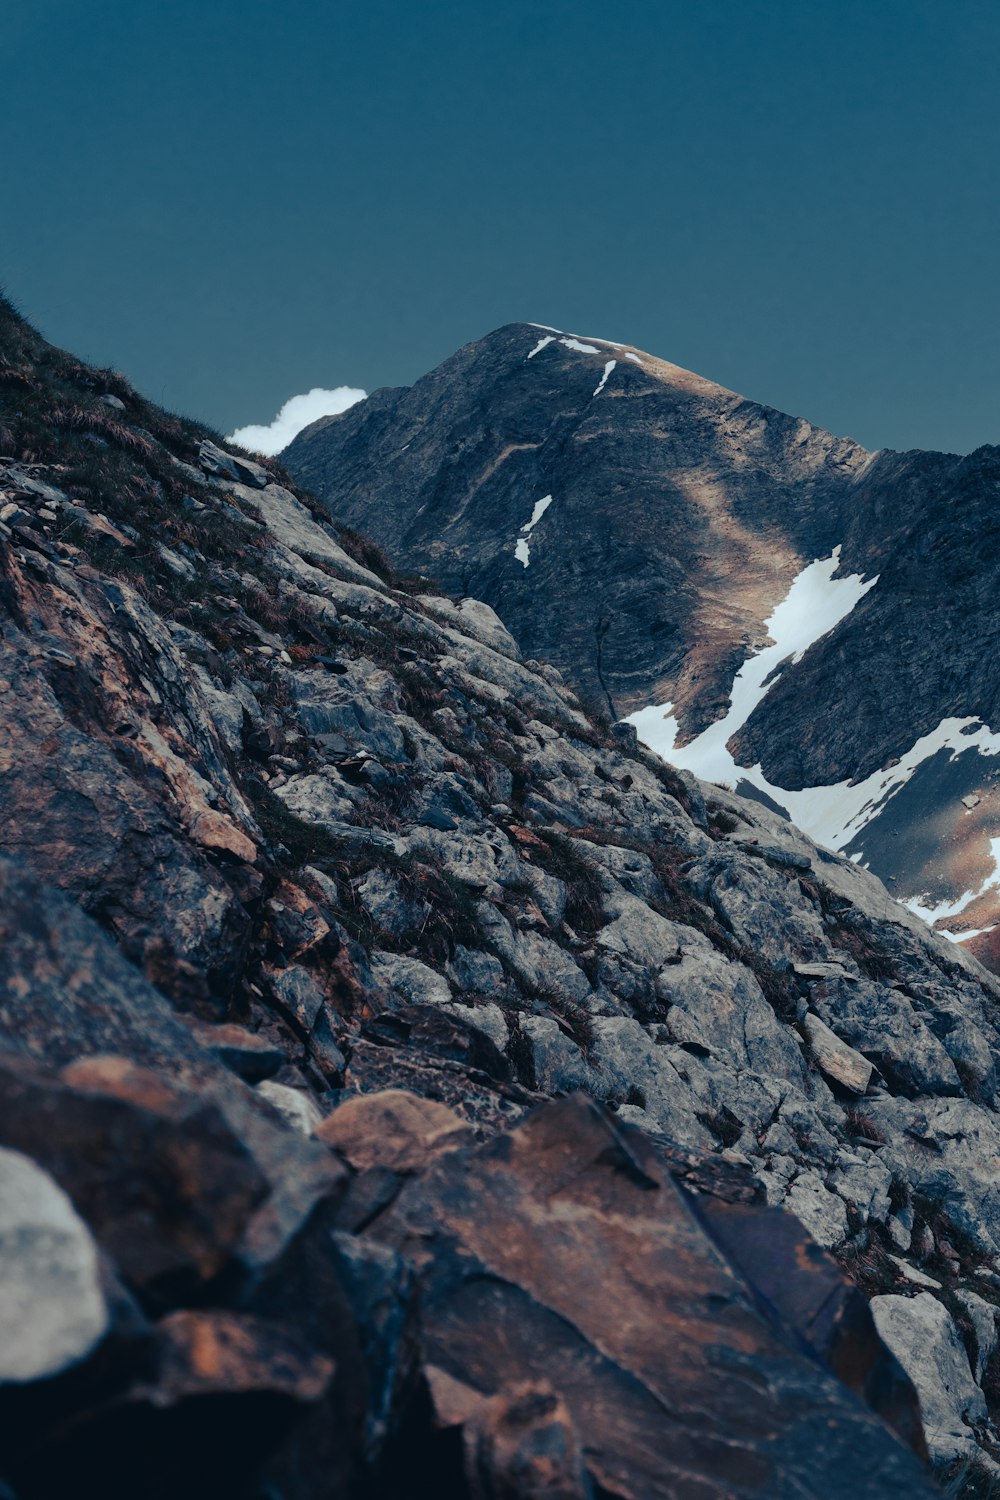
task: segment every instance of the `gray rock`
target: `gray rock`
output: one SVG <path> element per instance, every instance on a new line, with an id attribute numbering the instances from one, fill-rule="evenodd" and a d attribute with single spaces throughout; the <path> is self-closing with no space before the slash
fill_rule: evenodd
<path id="1" fill-rule="evenodd" d="M 622 893 L 609 904 L 616 914 L 614 920 L 600 930 L 595 940 L 600 946 L 612 949 L 643 965 L 653 968 L 672 963 L 680 958 L 682 942 L 697 943 L 700 935 L 665 918 L 635 897 Z M 703 939 L 699 946 L 709 946 Z"/>
<path id="2" fill-rule="evenodd" d="M 889 1219 L 892 1172 L 876 1158 L 861 1162 L 844 1164 L 845 1153 L 840 1153 L 837 1171 L 831 1179 L 830 1184 L 845 1202 L 854 1205 L 863 1223 L 873 1220 L 881 1223 Z"/>
<path id="3" fill-rule="evenodd" d="M 679 962 L 660 967 L 654 979 L 654 991 L 659 1002 L 670 1007 L 665 1020 L 669 1031 L 676 1042 L 697 1044 L 730 1061 L 735 1067 L 802 1083 L 805 1060 L 792 1032 L 778 1021 L 753 975 L 744 965 L 727 960 L 705 943 L 690 950 L 683 947 Z"/>
<path id="4" fill-rule="evenodd" d="M 444 977 L 419 960 L 401 955 L 377 951 L 372 954 L 371 967 L 377 983 L 385 989 L 395 1003 L 440 1005 L 449 1003 L 453 998 L 450 986 Z"/>
<path id="5" fill-rule="evenodd" d="M 455 601 L 442 595 L 418 595 L 418 602 L 431 613 L 445 620 L 457 630 L 474 638 L 494 650 L 515 660 L 520 660 L 520 651 L 516 642 L 495 612 L 480 600 L 465 598 Z"/>
<path id="6" fill-rule="evenodd" d="M 203 441 L 199 450 L 199 464 L 208 474 L 236 481 L 241 484 L 256 489 L 263 489 L 270 481 L 266 469 L 261 465 L 249 459 L 230 454 L 209 441 Z"/>
<path id="7" fill-rule="evenodd" d="M 846 1237 L 848 1225 L 844 1202 L 828 1189 L 817 1172 L 802 1172 L 791 1182 L 782 1205 L 797 1216 L 817 1242 L 827 1248 L 834 1248 Z"/>
<path id="8" fill-rule="evenodd" d="M 797 962 L 829 961 L 832 955 L 818 912 L 790 880 L 761 861 L 748 859 L 744 853 L 728 846 L 718 846 L 692 868 L 688 877 L 695 892 L 710 904 L 739 939 L 771 965 L 781 969 Z"/>
<path id="9" fill-rule="evenodd" d="M 363 799 L 360 789 L 351 786 L 328 767 L 322 773 L 292 776 L 283 786 L 276 788 L 276 794 L 292 814 L 303 821 L 333 831 L 344 819 L 353 815 L 357 803 Z"/>
<path id="10" fill-rule="evenodd" d="M 995 1305 L 968 1288 L 955 1288 L 955 1295 L 972 1323 L 976 1339 L 976 1349 L 973 1364 L 973 1373 L 977 1383 L 981 1383 L 984 1374 L 998 1346 L 998 1334 L 997 1321 L 1000 1311 Z"/>
<path id="11" fill-rule="evenodd" d="M 102 1289 L 96 1245 L 89 1230 L 62 1189 L 27 1156 L 0 1147 L 0 1386 L 9 1382 L 26 1383 L 51 1377 L 79 1364 L 95 1350 L 109 1329 L 110 1316 Z"/>
<path id="12" fill-rule="evenodd" d="M 588 1064 L 579 1045 L 575 1042 L 550 1018 L 525 1014 L 521 1019 L 520 1031 L 530 1040 L 536 1088 L 550 1094 L 571 1093 L 578 1088 L 593 1093 L 599 1083 L 598 1078 Z"/>
<path id="13" fill-rule="evenodd" d="M 872 1063 L 843 1041 L 818 1017 L 810 1013 L 803 1020 L 803 1028 L 813 1056 L 820 1069 L 829 1077 L 856 1094 L 864 1094 L 869 1084 L 873 1067 Z"/>
<path id="14" fill-rule="evenodd" d="M 457 1001 L 440 1007 L 460 1021 L 463 1025 L 482 1034 L 503 1054 L 510 1040 L 510 1029 L 502 1011 L 498 1005 L 490 1003 L 470 1005 Z"/>
<path id="15" fill-rule="evenodd" d="M 711 1134 L 698 1118 L 699 1100 L 677 1071 L 667 1048 L 657 1045 L 638 1021 L 627 1017 L 596 1017 L 593 1021 L 593 1037 L 588 1057 L 593 1076 L 591 1091 L 621 1103 L 633 1103 L 646 1110 L 656 1122 L 657 1128 L 681 1145 L 710 1150 L 713 1143 Z"/>
<path id="16" fill-rule="evenodd" d="M 269 1079 L 257 1084 L 255 1092 L 270 1104 L 291 1128 L 303 1135 L 309 1136 L 321 1122 L 323 1116 L 314 1101 L 302 1090 Z"/>
<path id="17" fill-rule="evenodd" d="M 366 872 L 355 886 L 355 892 L 362 907 L 382 931 L 396 938 L 419 926 L 430 908 L 404 895 L 397 877 L 390 871 L 376 868 Z"/>
<path id="18" fill-rule="evenodd" d="M 447 971 L 450 979 L 457 990 L 487 994 L 503 991 L 507 984 L 506 974 L 500 960 L 486 951 L 468 948 L 458 943 Z"/>
<path id="19" fill-rule="evenodd" d="M 810 1001 L 824 1022 L 842 1039 L 875 1064 L 893 1090 L 911 1096 L 922 1094 L 959 1094 L 963 1091 L 954 1064 L 937 1038 L 930 1032 L 906 998 L 897 991 L 866 981 L 827 981 L 812 988 Z"/>
<path id="20" fill-rule="evenodd" d="M 906 1371 L 918 1391 L 925 1434 L 932 1459 L 939 1464 L 976 1456 L 978 1450 L 968 1424 L 987 1421 L 986 1401 L 974 1380 L 966 1352 L 953 1320 L 943 1305 L 928 1291 L 912 1297 L 897 1295 L 875 1296 L 870 1305 L 878 1333 Z"/>

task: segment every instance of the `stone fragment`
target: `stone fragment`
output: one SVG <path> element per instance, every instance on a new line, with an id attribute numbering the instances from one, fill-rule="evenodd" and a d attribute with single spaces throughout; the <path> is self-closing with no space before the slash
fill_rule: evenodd
<path id="1" fill-rule="evenodd" d="M 201 1022 L 193 1022 L 192 1029 L 199 1042 L 225 1066 L 248 1083 L 257 1083 L 271 1076 L 281 1068 L 285 1060 L 283 1052 L 264 1038 L 241 1026 L 230 1023 L 211 1025 Z"/>
<path id="2" fill-rule="evenodd" d="M 898 1256 L 890 1255 L 889 1259 L 894 1263 L 903 1277 L 914 1285 L 926 1288 L 940 1289 L 942 1285 L 941 1281 L 920 1270 Z"/>
<path id="3" fill-rule="evenodd" d="M 256 1085 L 256 1092 L 274 1108 L 291 1128 L 304 1135 L 311 1135 L 322 1120 L 322 1115 L 313 1100 L 302 1090 L 277 1082 L 271 1078 Z"/>
<path id="4" fill-rule="evenodd" d="M 856 1094 L 863 1094 L 867 1089 L 873 1069 L 873 1064 L 844 1042 L 817 1016 L 808 1012 L 803 1021 L 803 1028 L 813 1056 L 817 1064 L 826 1075 Z"/>
<path id="5" fill-rule="evenodd" d="M 472 1500 L 591 1500 L 593 1491 L 585 1465 L 583 1444 L 566 1404 L 544 1380 L 520 1384 L 478 1404 L 463 1426 L 465 1473 Z"/>
<path id="6" fill-rule="evenodd" d="M 826 1187 L 821 1177 L 813 1171 L 805 1171 L 795 1177 L 788 1189 L 783 1206 L 799 1218 L 819 1244 L 832 1249 L 846 1237 L 848 1225 L 844 1202 Z"/>
<path id="7" fill-rule="evenodd" d="M 967 1287 L 955 1288 L 955 1295 L 973 1326 L 976 1343 L 973 1371 L 977 1383 L 981 1383 L 984 1375 L 998 1346 L 998 1329 L 997 1322 L 1000 1309 Z"/>
<path id="8" fill-rule="evenodd" d="M 345 1101 L 315 1129 L 316 1137 L 335 1149 L 359 1172 L 378 1165 L 400 1173 L 421 1171 L 443 1152 L 468 1144 L 474 1137 L 467 1124 L 448 1107 L 402 1090 L 386 1090 L 375 1093 L 359 1095 Z"/>
<path id="9" fill-rule="evenodd" d="M 228 453 L 213 443 L 206 440 L 201 443 L 199 451 L 199 464 L 207 473 L 220 477 L 230 479 L 252 488 L 265 488 L 270 482 L 270 477 L 263 466 L 250 459 Z"/>

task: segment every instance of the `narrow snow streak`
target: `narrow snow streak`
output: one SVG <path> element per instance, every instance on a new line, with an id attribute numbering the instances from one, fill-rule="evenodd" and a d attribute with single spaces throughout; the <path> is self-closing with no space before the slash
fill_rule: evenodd
<path id="1" fill-rule="evenodd" d="M 613 359 L 605 364 L 604 371 L 600 381 L 593 393 L 595 397 L 600 394 L 607 382 L 609 376 L 616 367 L 617 361 Z"/>
<path id="2" fill-rule="evenodd" d="M 530 562 L 530 550 L 528 538 L 554 498 L 550 494 L 535 502 L 530 520 L 521 529 L 521 536 L 515 545 L 514 556 L 527 568 Z"/>
<path id="3" fill-rule="evenodd" d="M 572 337 L 564 337 L 558 341 L 569 349 L 579 352 L 597 354 L 601 351 L 595 345 L 584 343 Z"/>
<path id="4" fill-rule="evenodd" d="M 802 798 L 805 793 L 787 793 L 768 784 L 760 769 L 738 767 L 726 744 L 744 724 L 769 691 L 768 677 L 787 660 L 797 663 L 809 646 L 830 632 L 877 582 L 877 578 L 864 582 L 860 574 L 834 580 L 841 549 L 839 545 L 829 558 L 814 561 L 795 578 L 786 597 L 764 624 L 774 643 L 746 660 L 737 674 L 731 690 L 730 707 L 725 717 L 711 725 L 685 747 L 675 745 L 680 725 L 668 706 L 650 706 L 629 717 L 643 741 L 663 758 L 680 767 L 691 770 L 703 778 L 733 786 L 743 778 L 787 804 L 789 796 Z M 815 837 L 812 827 L 804 829 Z"/>
<path id="5" fill-rule="evenodd" d="M 527 360 L 531 359 L 548 345 L 555 341 L 554 335 L 549 335 L 541 338 L 534 348 L 527 354 Z"/>

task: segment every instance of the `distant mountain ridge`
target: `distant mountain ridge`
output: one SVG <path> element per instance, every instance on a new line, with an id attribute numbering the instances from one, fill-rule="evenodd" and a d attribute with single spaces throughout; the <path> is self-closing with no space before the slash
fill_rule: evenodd
<path id="1" fill-rule="evenodd" d="M 616 717 L 634 714 L 646 740 L 668 756 L 695 742 L 683 763 L 710 777 L 711 765 L 697 758 L 704 732 L 728 716 L 736 768 L 761 770 L 737 785 L 782 805 L 818 838 L 831 830 L 828 804 L 843 803 L 836 845 L 869 865 L 893 890 L 954 933 L 973 932 L 978 956 L 998 961 L 1000 946 L 989 930 L 1000 918 L 992 840 L 1000 832 L 998 631 L 1000 449 L 985 446 L 969 456 L 867 450 L 626 345 L 515 323 L 465 347 L 411 388 L 379 391 L 349 412 L 307 427 L 285 451 L 283 461 L 341 520 L 371 534 L 396 561 L 491 603 L 532 654 L 550 659 Z M 731 722 L 731 693 L 740 668 L 770 643 L 766 624 L 810 567 L 825 560 L 833 588 L 853 577 L 864 587 L 849 612 L 774 669 L 743 723 Z"/>

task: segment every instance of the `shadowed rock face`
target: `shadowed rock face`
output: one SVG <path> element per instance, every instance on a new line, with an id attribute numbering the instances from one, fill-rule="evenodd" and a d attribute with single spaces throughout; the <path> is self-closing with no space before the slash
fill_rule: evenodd
<path id="1" fill-rule="evenodd" d="M 292 471 L 326 501 L 333 515 L 375 536 L 395 561 L 491 602 L 529 653 L 555 661 L 591 698 L 622 717 L 645 705 L 672 703 L 681 747 L 724 714 L 741 663 L 768 643 L 766 622 L 803 567 L 840 549 L 837 577 L 879 578 L 846 618 L 795 662 L 779 663 L 766 695 L 729 741 L 738 766 L 760 765 L 770 784 L 787 792 L 863 779 L 894 763 L 946 719 L 975 719 L 1000 732 L 997 593 L 1000 583 L 997 507 L 1000 449 L 983 448 L 965 458 L 929 452 L 873 453 L 626 346 L 513 324 L 469 345 L 409 389 L 383 391 L 341 416 L 322 419 L 299 435 L 283 456 Z M 954 747 L 933 757 L 844 847 L 889 882 L 893 894 L 933 907 L 971 893 L 961 912 L 947 914 L 948 929 L 975 931 L 997 921 L 996 889 L 970 898 L 996 871 L 989 843 L 1000 827 L 996 756 Z M 975 939 L 988 958 L 990 937 Z M 552 497 L 533 526 L 537 504 Z"/>

